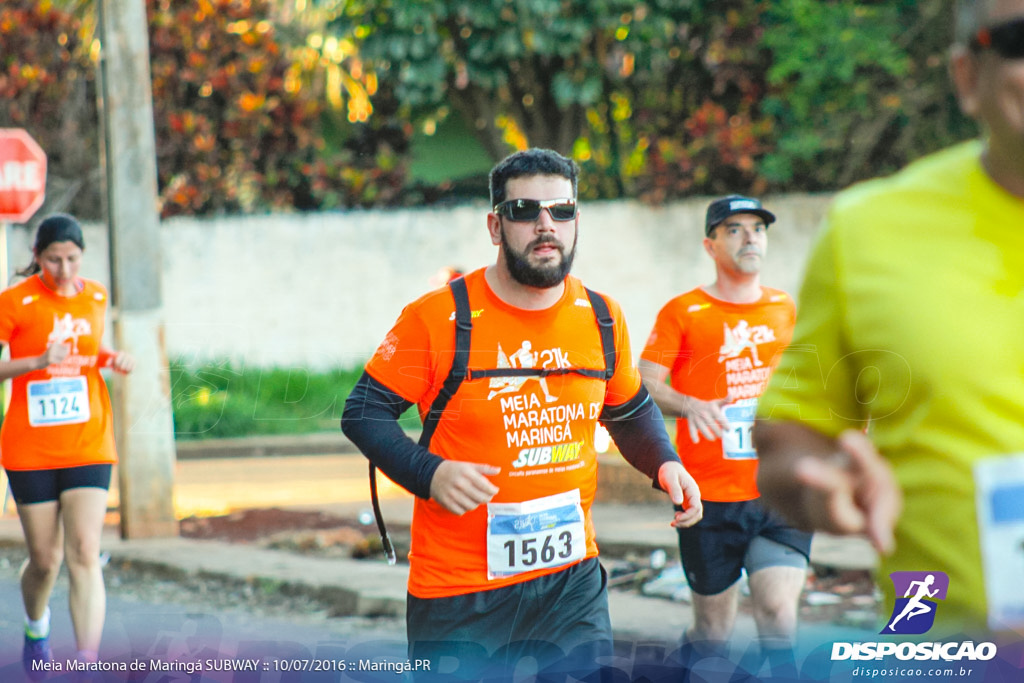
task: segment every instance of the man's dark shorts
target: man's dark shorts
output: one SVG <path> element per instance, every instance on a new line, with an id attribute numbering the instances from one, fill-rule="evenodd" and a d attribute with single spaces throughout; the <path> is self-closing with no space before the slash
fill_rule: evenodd
<path id="1" fill-rule="evenodd" d="M 536 658 L 539 670 L 557 668 L 580 678 L 597 667 L 596 658 L 611 654 L 612 635 L 607 600 L 607 576 L 597 558 L 590 558 L 558 572 L 510 586 L 452 597 L 423 599 L 408 595 L 406 619 L 410 661 L 429 660 L 431 671 L 416 671 L 415 679 L 472 680 L 512 670 L 523 657 Z"/>
<path id="2" fill-rule="evenodd" d="M 764 507 L 758 499 L 739 502 L 725 502 L 703 501 L 704 516 L 694 527 L 677 529 L 681 559 L 688 583 L 694 592 L 701 595 L 716 595 L 733 585 L 741 576 L 741 570 L 746 566 L 748 574 L 767 566 L 806 566 L 809 557 L 812 534 L 790 527 L 775 513 Z M 775 544 L 767 543 L 756 539 L 767 539 Z M 755 552 L 750 553 L 753 542 Z"/>

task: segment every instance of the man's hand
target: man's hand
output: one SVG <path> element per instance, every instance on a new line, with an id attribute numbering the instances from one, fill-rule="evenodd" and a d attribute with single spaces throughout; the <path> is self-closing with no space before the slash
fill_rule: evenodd
<path id="1" fill-rule="evenodd" d="M 902 494 L 891 469 L 865 434 L 857 430 L 848 430 L 840 434 L 836 442 L 840 450 L 831 459 L 807 455 L 795 461 L 793 473 L 802 490 L 802 506 L 805 519 L 812 528 L 836 534 L 865 534 L 877 551 L 888 554 L 894 547 L 893 531 L 902 507 Z"/>
<path id="2" fill-rule="evenodd" d="M 721 407 L 729 402 L 727 398 L 708 401 L 704 401 L 677 391 L 666 383 L 670 371 L 668 367 L 641 358 L 637 366 L 645 386 L 664 416 L 686 418 L 691 440 L 695 444 L 699 442 L 701 434 L 709 441 L 717 440 L 729 426 Z"/>
<path id="3" fill-rule="evenodd" d="M 685 469 L 680 462 L 665 462 L 658 470 L 658 482 L 662 489 L 667 492 L 673 504 L 684 507 L 683 512 L 676 512 L 671 526 L 679 528 L 689 527 L 697 523 L 702 517 L 703 512 L 699 489 L 694 479 Z"/>
<path id="4" fill-rule="evenodd" d="M 694 397 L 682 395 L 682 413 L 686 418 L 691 441 L 696 445 L 699 441 L 701 435 L 710 442 L 721 438 L 723 431 L 729 428 L 728 422 L 722 410 L 722 406 L 728 403 L 728 399 L 717 399 L 710 401 L 703 401 Z"/>
<path id="5" fill-rule="evenodd" d="M 450 460 L 445 460 L 435 471 L 430 484 L 430 496 L 449 511 L 457 515 L 462 515 L 491 500 L 499 490 L 486 476 L 500 473 L 500 467 L 485 464 Z"/>

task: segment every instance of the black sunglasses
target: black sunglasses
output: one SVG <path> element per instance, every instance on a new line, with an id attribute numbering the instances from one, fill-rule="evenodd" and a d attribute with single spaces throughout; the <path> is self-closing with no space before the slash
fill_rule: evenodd
<path id="1" fill-rule="evenodd" d="M 970 48 L 976 52 L 987 50 L 992 50 L 1001 57 L 1005 59 L 1024 59 L 1024 16 L 999 25 L 980 29 L 970 41 Z"/>
<path id="2" fill-rule="evenodd" d="M 514 221 L 534 221 L 539 219 L 541 209 L 547 209 L 552 219 L 558 222 L 570 221 L 576 218 L 577 212 L 576 200 L 569 197 L 549 200 L 517 199 L 507 200 L 496 205 L 493 209 L 494 213 L 502 215 Z"/>

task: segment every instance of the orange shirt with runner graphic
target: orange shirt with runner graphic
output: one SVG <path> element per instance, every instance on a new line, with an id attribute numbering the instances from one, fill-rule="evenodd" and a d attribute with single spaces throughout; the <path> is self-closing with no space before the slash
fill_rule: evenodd
<path id="1" fill-rule="evenodd" d="M 502 536 L 497 519 L 489 526 L 488 504 L 458 517 L 432 500 L 415 499 L 410 557 L 409 593 L 420 598 L 446 597 L 501 587 L 552 573 L 598 553 L 590 513 L 597 483 L 597 462 L 593 439 L 598 417 L 604 405 L 620 405 L 637 394 L 642 383 L 633 361 L 626 328 L 619 305 L 605 297 L 615 323 L 616 369 L 609 382 L 576 374 L 530 377 L 466 379 L 449 403 L 431 440 L 430 451 L 448 459 L 493 464 L 502 470 L 490 479 L 499 489 L 491 504 L 525 502 L 577 491 L 582 515 L 577 535 Z M 574 276 L 566 279 L 565 293 L 556 305 L 544 310 L 525 310 L 509 306 L 492 292 L 481 269 L 465 275 L 473 323 L 468 368 L 582 368 L 604 370 L 605 364 L 596 319 L 583 285 Z M 365 368 L 372 377 L 417 406 L 423 416 L 438 393 L 454 360 L 454 300 L 448 287 L 427 294 L 406 307 Z M 557 509 L 531 516 L 533 522 L 561 514 Z M 505 519 L 515 527 L 527 524 L 525 516 Z M 556 563 L 540 569 L 530 568 L 546 560 Z M 562 565 L 560 557 L 572 558 Z"/>
<path id="2" fill-rule="evenodd" d="M 12 359 L 41 355 L 52 342 L 70 344 L 71 352 L 62 363 L 21 375 L 12 379 L 12 398 L 0 432 L 0 463 L 7 470 L 39 470 L 116 462 L 116 454 L 109 394 L 96 364 L 104 329 L 107 292 L 100 283 L 83 279 L 83 289 L 74 296 L 64 297 L 47 288 L 36 275 L 0 292 L 0 343 L 9 345 Z"/>
<path id="3" fill-rule="evenodd" d="M 677 419 L 677 448 L 684 465 L 700 486 L 702 499 L 723 502 L 750 500 L 760 496 L 756 485 L 757 459 L 750 438 L 756 400 L 763 392 L 783 350 L 790 342 L 795 321 L 795 306 L 791 298 L 781 290 L 762 287 L 762 298 L 755 303 L 740 304 L 723 301 L 698 288 L 670 300 L 659 312 L 652 332 L 641 355 L 642 359 L 669 368 L 669 382 L 676 391 L 706 401 L 728 398 L 730 403 L 723 407 L 731 426 L 721 440 L 709 441 L 702 436 L 696 445 L 691 441 L 686 418 Z"/>

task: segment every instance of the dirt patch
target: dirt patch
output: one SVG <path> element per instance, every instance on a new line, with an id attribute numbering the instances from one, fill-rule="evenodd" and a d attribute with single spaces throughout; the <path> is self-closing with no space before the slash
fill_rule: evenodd
<path id="1" fill-rule="evenodd" d="M 359 520 L 336 516 L 319 511 L 288 510 L 277 508 L 242 509 L 227 515 L 206 517 L 188 517 L 180 521 L 180 535 L 187 538 L 220 540 L 233 543 L 248 543 L 268 548 L 327 557 L 380 558 L 384 556 L 376 525 L 363 523 Z M 400 561 L 404 562 L 409 548 L 409 525 L 389 524 L 388 529 Z"/>

